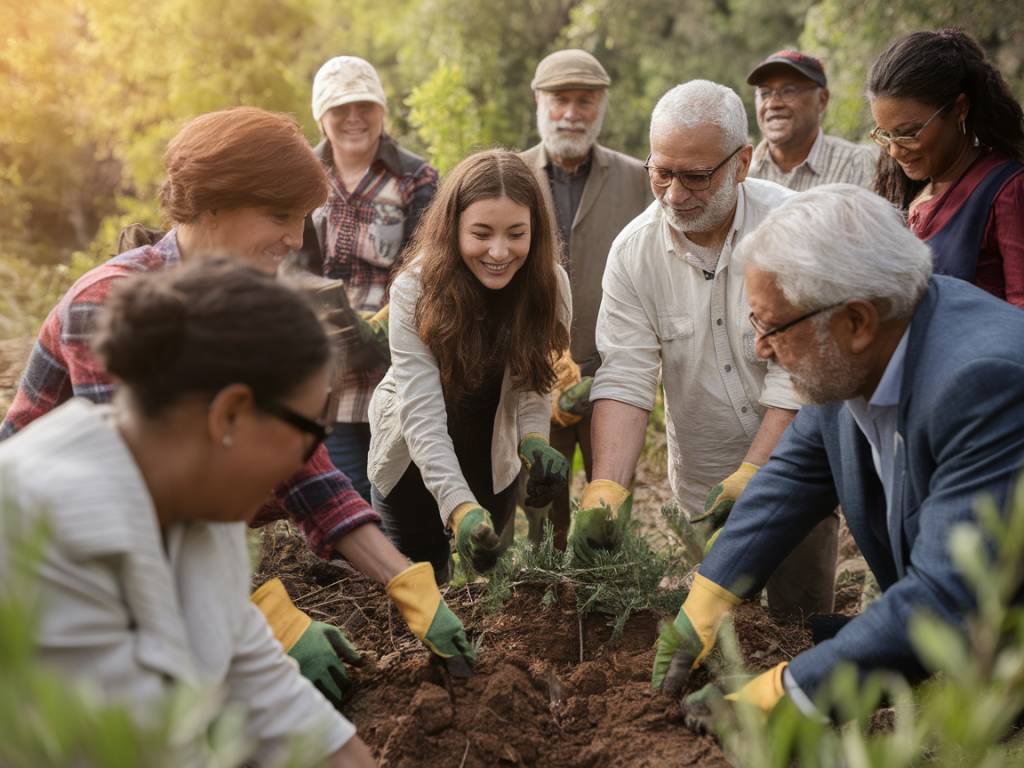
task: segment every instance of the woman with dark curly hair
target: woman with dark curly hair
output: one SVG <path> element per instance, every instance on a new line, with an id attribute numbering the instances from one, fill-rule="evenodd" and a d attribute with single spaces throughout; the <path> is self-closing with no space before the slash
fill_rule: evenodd
<path id="1" fill-rule="evenodd" d="M 550 394 L 556 379 L 553 362 L 567 345 L 571 311 L 568 278 L 556 260 L 556 242 L 539 185 L 527 165 L 513 152 L 496 150 L 478 153 L 462 161 L 443 182 L 409 249 L 410 259 L 392 285 L 390 316 L 391 369 L 375 392 L 370 411 L 372 434 L 369 468 L 375 509 L 382 515 L 384 531 L 410 559 L 431 561 L 440 581 L 449 576 L 449 535 L 453 535 L 460 556 L 479 571 L 493 567 L 504 546 L 499 536 L 513 519 L 516 478 L 524 468 L 527 475 L 527 505 L 543 508 L 568 481 L 569 462 L 549 445 Z"/>
<path id="2" fill-rule="evenodd" d="M 1024 306 L 1024 132 L 1023 111 L 1000 75 L 971 35 L 955 28 L 936 32 L 916 32 L 895 41 L 872 65 L 867 92 L 876 126 L 870 135 L 887 151 L 881 158 L 876 175 L 876 191 L 907 213 L 909 226 L 933 250 L 936 272 L 962 278 L 1015 305 Z"/>

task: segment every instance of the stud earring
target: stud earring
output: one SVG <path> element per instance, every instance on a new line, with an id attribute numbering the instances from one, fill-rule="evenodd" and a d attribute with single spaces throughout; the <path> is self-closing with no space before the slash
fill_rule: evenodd
<path id="1" fill-rule="evenodd" d="M 231 434 L 225 434 L 222 438 L 222 444 L 224 448 L 231 448 L 233 445 L 233 440 Z"/>

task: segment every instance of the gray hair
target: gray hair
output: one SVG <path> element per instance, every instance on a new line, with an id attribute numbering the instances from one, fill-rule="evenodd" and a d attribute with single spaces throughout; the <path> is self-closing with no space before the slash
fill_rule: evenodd
<path id="1" fill-rule="evenodd" d="M 932 256 L 929 248 L 907 229 L 901 213 L 886 200 L 863 188 L 850 184 L 830 184 L 817 187 L 789 198 L 767 216 L 759 226 L 741 241 L 733 258 L 738 262 L 772 274 L 783 295 L 797 309 L 811 309 L 858 298 L 879 302 L 882 320 L 909 317 L 926 290 L 932 271 Z"/>
<path id="2" fill-rule="evenodd" d="M 747 142 L 747 115 L 741 99 L 731 88 L 706 80 L 693 80 L 674 87 L 662 96 L 652 112 L 650 134 L 652 140 L 656 133 L 672 130 L 679 127 L 693 128 L 702 125 L 713 125 L 719 128 L 723 137 L 723 149 L 727 151 Z"/>

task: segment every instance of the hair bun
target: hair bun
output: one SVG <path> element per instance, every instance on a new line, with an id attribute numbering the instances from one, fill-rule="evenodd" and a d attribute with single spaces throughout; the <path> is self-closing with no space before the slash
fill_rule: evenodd
<path id="1" fill-rule="evenodd" d="M 173 365 L 181 351 L 186 334 L 187 308 L 184 297 L 176 290 L 162 281 L 154 280 L 148 275 L 141 275 L 124 281 L 114 289 L 106 304 L 97 333 L 95 346 L 109 373 L 128 383 L 150 380 Z"/>

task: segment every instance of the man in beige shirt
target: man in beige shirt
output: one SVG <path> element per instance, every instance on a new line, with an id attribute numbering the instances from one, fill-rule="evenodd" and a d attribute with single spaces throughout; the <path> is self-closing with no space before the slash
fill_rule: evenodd
<path id="1" fill-rule="evenodd" d="M 821 184 L 845 182 L 871 188 L 879 153 L 877 148 L 853 143 L 824 133 L 821 128 L 821 121 L 830 98 L 823 66 L 818 59 L 798 51 L 784 50 L 772 54 L 751 71 L 746 81 L 755 88 L 756 119 L 763 139 L 754 151 L 749 173 L 751 177 L 770 180 L 799 192 Z"/>
<path id="2" fill-rule="evenodd" d="M 597 142 L 607 107 L 610 77 L 597 59 L 583 50 L 569 49 L 552 52 L 539 62 L 531 86 L 534 90 L 540 143 L 521 154 L 537 176 L 555 221 L 562 243 L 562 263 L 569 275 L 574 311 L 570 332 L 571 348 L 561 367 L 560 389 L 594 373 L 600 363 L 594 336 L 601 295 L 601 281 L 609 248 L 618 232 L 645 208 L 652 198 L 646 170 L 638 160 L 602 146 Z M 578 443 L 588 480 L 592 469 L 591 416 L 566 414 L 554 408 L 550 444 L 571 461 Z M 564 548 L 570 520 L 570 501 L 568 488 L 552 504 L 549 514 L 553 525 L 556 545 Z"/>
<path id="3" fill-rule="evenodd" d="M 632 497 L 626 488 L 638 459 L 661 373 L 664 387 L 670 485 L 690 519 L 702 522 L 706 534 L 720 526 L 751 475 L 765 462 L 800 405 L 787 375 L 773 363 L 757 358 L 742 272 L 732 269 L 731 256 L 739 241 L 792 193 L 775 183 L 746 179 L 752 151 L 746 137 L 746 115 L 740 98 L 729 88 L 699 79 L 673 88 L 660 100 L 651 117 L 651 155 L 647 165 L 656 201 L 622 231 L 611 248 L 603 282 L 603 298 L 597 325 L 597 345 L 603 359 L 593 386 L 594 479 L 585 489 L 571 538 L 574 552 L 585 560 L 595 548 L 615 543 L 613 511 L 628 509 Z M 836 522 L 833 518 L 809 536 L 790 558 L 800 566 L 785 583 L 769 582 L 769 604 L 781 613 L 830 612 L 833 600 Z"/>

